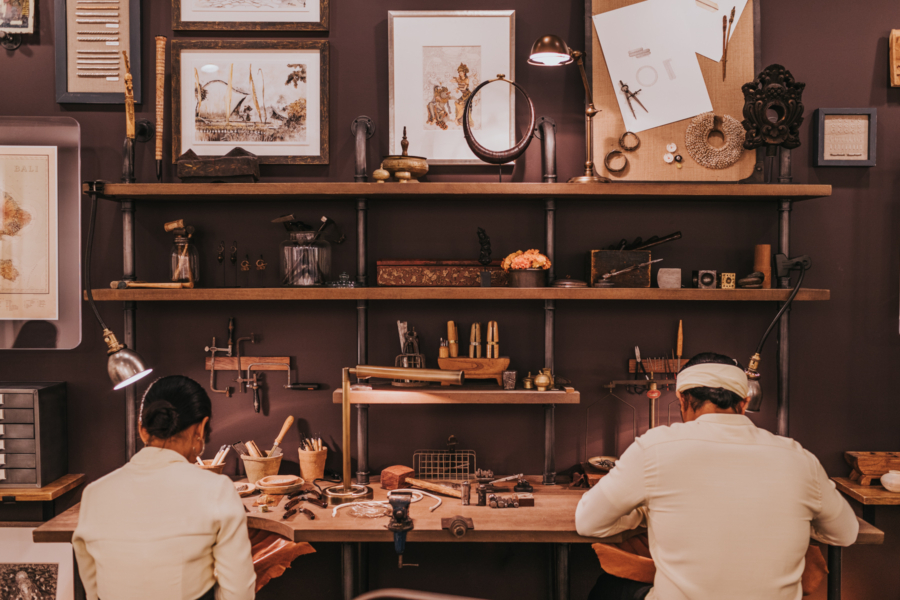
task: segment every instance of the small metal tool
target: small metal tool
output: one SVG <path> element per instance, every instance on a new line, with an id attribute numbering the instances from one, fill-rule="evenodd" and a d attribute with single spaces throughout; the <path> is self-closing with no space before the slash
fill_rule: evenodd
<path id="1" fill-rule="evenodd" d="M 620 79 L 620 84 L 621 90 L 625 95 L 629 107 L 635 119 L 636 119 L 636 115 L 632 100 L 636 102 L 646 113 L 650 113 L 637 97 L 637 96 L 642 90 L 631 92 L 628 85 L 623 83 Z"/>
<path id="2" fill-rule="evenodd" d="M 412 499 L 412 492 L 406 493 L 395 493 L 390 496 L 389 501 L 391 508 L 391 522 L 385 527 L 394 534 L 394 549 L 398 556 L 398 568 L 402 569 L 405 566 L 419 566 L 402 562 L 406 546 L 407 533 L 414 528 L 414 524 L 409 515 L 410 504 Z"/>
<path id="3" fill-rule="evenodd" d="M 602 276 L 602 280 L 607 280 L 617 275 L 623 274 L 642 267 L 650 265 L 655 263 L 660 262 L 665 259 L 655 259 L 647 262 L 635 265 L 616 271 L 612 271 Z"/>

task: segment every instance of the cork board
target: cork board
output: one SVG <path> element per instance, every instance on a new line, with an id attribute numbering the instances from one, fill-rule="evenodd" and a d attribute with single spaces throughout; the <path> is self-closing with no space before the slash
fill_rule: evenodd
<path id="1" fill-rule="evenodd" d="M 594 118 L 594 156 L 597 173 L 616 181 L 737 181 L 751 176 L 756 160 L 756 152 L 746 150 L 736 164 L 724 169 L 707 169 L 697 164 L 689 155 L 685 146 L 685 132 L 692 119 L 688 119 L 639 133 L 641 145 L 638 150 L 626 153 L 628 165 L 623 172 L 611 173 L 604 166 L 604 158 L 609 151 L 620 148 L 618 142 L 625 129 L 616 98 L 618 90 L 612 83 L 595 28 L 591 22 L 592 52 L 591 66 L 595 106 L 602 111 Z M 744 102 L 740 86 L 755 79 L 754 55 L 753 4 L 756 0 L 749 0 L 729 42 L 728 51 L 727 78 L 723 83 L 721 63 L 697 55 L 715 113 L 719 116 L 729 115 L 741 122 Z M 634 4 L 640 0 L 592 0 L 592 14 L 599 14 Z M 667 145 L 674 142 L 684 159 L 683 168 L 679 169 L 663 160 Z"/>

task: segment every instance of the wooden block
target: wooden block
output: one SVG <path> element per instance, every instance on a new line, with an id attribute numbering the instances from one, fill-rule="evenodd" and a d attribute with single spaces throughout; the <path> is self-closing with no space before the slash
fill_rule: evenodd
<path id="1" fill-rule="evenodd" d="M 491 287 L 507 287 L 508 274 L 500 268 L 500 261 L 494 261 L 485 267 L 476 261 L 399 260 L 401 261 L 377 261 L 377 286 L 428 287 L 481 287 L 481 274 L 486 271 L 491 273 Z"/>
<path id="2" fill-rule="evenodd" d="M 414 487 L 429 491 L 457 498 L 461 498 L 461 490 L 452 487 L 431 482 L 407 477 L 405 482 Z"/>
<path id="3" fill-rule="evenodd" d="M 286 371 L 290 370 L 290 357 L 241 357 L 241 370 L 244 371 L 251 365 L 255 365 L 252 371 Z M 215 371 L 237 371 L 237 357 L 230 357 L 216 356 L 215 361 Z M 205 370 L 209 371 L 212 367 L 212 357 L 206 357 Z M 282 366 L 259 364 L 257 363 L 280 363 Z"/>
<path id="4" fill-rule="evenodd" d="M 408 487 L 406 482 L 407 478 L 415 474 L 415 472 L 412 468 L 401 465 L 396 465 L 384 469 L 381 473 L 381 489 L 392 490 Z"/>
<path id="5" fill-rule="evenodd" d="M 847 451 L 844 458 L 853 469 L 851 480 L 858 482 L 862 485 L 871 485 L 890 470 L 900 470 L 900 452 L 875 452 Z"/>
<path id="6" fill-rule="evenodd" d="M 502 373 L 509 367 L 510 361 L 509 357 L 493 358 L 475 358 L 460 357 L 456 358 L 438 358 L 439 368 L 445 370 L 464 370 L 465 380 L 482 379 L 495 379 L 502 388 Z"/>
<path id="7" fill-rule="evenodd" d="M 651 252 L 647 250 L 624 251 L 626 250 L 591 250 L 588 257 L 590 278 L 589 285 L 593 287 L 607 273 L 620 270 L 651 261 Z M 651 284 L 651 264 L 613 277 L 606 280 L 615 284 L 616 288 L 649 288 Z"/>
<path id="8" fill-rule="evenodd" d="M 891 87 L 900 87 L 900 30 L 895 29 L 891 31 L 890 40 L 890 58 L 889 63 Z"/>

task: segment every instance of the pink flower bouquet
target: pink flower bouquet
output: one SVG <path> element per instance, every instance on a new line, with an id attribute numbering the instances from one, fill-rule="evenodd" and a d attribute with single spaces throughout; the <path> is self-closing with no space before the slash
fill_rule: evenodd
<path id="1" fill-rule="evenodd" d="M 535 249 L 530 249 L 525 252 L 517 251 L 507 256 L 503 261 L 501 267 L 506 271 L 512 270 L 541 269 L 548 270 L 552 264 L 549 258 Z"/>

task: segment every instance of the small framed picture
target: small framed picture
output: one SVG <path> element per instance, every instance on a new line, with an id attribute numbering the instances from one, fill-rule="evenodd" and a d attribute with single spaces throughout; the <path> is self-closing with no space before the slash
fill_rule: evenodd
<path id="1" fill-rule="evenodd" d="M 329 0 L 172 0 L 172 30 L 254 30 L 258 31 L 281 30 L 304 31 L 329 31 Z"/>
<path id="2" fill-rule="evenodd" d="M 515 11 L 388 11 L 389 59 L 390 154 L 401 154 L 400 142 L 406 127 L 411 154 L 426 157 L 433 165 L 486 165 L 470 151 L 463 134 L 462 119 L 466 101 L 478 85 L 501 74 L 514 82 Z M 470 117 L 473 134 L 482 145 L 494 149 L 505 149 L 516 145 L 515 118 L 515 89 L 508 85 L 490 85 L 482 89 L 473 101 Z"/>
<path id="3" fill-rule="evenodd" d="M 172 41 L 172 66 L 173 162 L 189 149 L 201 156 L 222 156 L 238 146 L 257 155 L 261 164 L 327 164 L 329 160 L 329 45 L 327 41 L 277 40 L 251 41 L 176 41 Z"/>
<path id="4" fill-rule="evenodd" d="M 0 32 L 12 34 L 34 34 L 35 0 L 0 0 Z"/>
<path id="5" fill-rule="evenodd" d="M 104 3 L 90 4 L 77 0 L 54 0 L 56 29 L 55 62 L 56 95 L 58 103 L 111 104 L 124 104 L 125 78 L 125 67 L 122 51 L 128 52 L 133 84 L 135 102 L 141 104 L 142 98 L 140 15 L 141 11 L 141 0 L 108 0 Z M 0 0 L 0 8 L 5 2 L 17 0 Z"/>
<path id="6" fill-rule="evenodd" d="M 877 108 L 848 109 L 844 108 L 821 108 L 817 111 L 817 122 L 818 144 L 816 166 L 841 166 L 860 167 L 876 166 L 876 148 Z"/>

